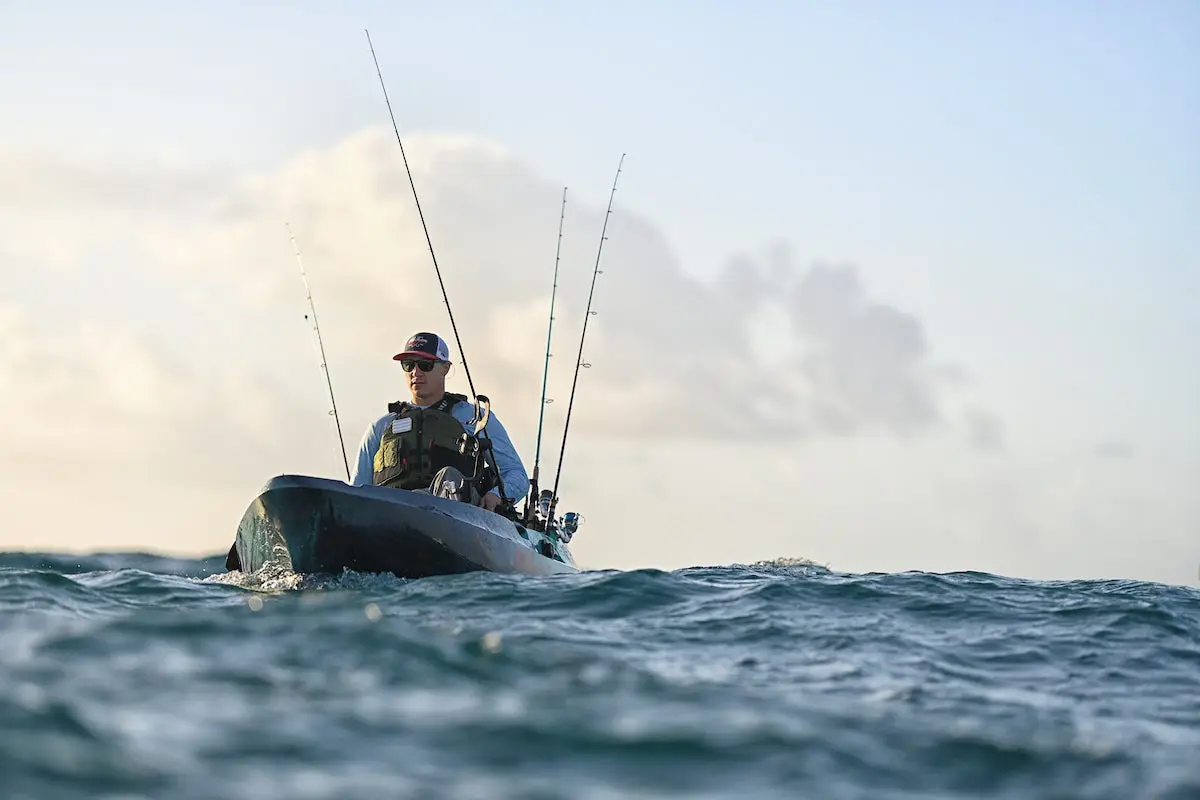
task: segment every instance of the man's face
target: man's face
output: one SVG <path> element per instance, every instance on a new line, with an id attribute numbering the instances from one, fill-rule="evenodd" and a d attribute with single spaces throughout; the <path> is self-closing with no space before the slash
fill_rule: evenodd
<path id="1" fill-rule="evenodd" d="M 444 392 L 445 380 L 449 366 L 449 362 L 426 358 L 407 358 L 401 361 L 402 367 L 407 374 L 408 382 L 411 393 L 415 396 L 432 396 Z"/>

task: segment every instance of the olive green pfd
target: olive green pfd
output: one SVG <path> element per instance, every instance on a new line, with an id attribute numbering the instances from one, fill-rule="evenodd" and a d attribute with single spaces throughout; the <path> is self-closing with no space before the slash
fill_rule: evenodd
<path id="1" fill-rule="evenodd" d="M 447 466 L 455 467 L 468 477 L 475 473 L 472 438 L 463 425 L 449 412 L 457 403 L 467 400 L 465 395 L 447 393 L 437 404 L 424 409 L 403 401 L 388 405 L 394 416 L 383 432 L 374 460 L 373 483 L 377 485 L 411 490 L 428 488 L 439 470 Z M 465 434 L 468 438 L 466 453 L 460 452 L 460 442 Z"/>

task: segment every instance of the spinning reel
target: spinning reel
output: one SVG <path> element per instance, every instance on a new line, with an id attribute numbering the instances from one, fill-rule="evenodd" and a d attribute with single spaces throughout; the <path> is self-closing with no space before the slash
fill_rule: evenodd
<path id="1" fill-rule="evenodd" d="M 581 523 L 585 521 L 584 517 L 576 512 L 567 512 L 558 518 L 554 518 L 555 499 L 552 490 L 546 489 L 540 492 L 534 512 L 534 518 L 529 526 L 544 532 L 553 534 L 564 543 L 569 543 Z"/>

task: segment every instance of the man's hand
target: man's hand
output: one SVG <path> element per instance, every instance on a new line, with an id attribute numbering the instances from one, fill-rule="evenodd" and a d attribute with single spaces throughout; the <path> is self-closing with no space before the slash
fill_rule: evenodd
<path id="1" fill-rule="evenodd" d="M 485 494 L 484 494 L 481 500 L 481 506 L 485 509 L 494 513 L 500 504 L 500 497 L 496 494 L 490 492 Z"/>

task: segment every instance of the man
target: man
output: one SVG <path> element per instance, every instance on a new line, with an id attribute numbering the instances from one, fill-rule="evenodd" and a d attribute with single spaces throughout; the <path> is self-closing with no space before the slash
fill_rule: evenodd
<path id="1" fill-rule="evenodd" d="M 446 393 L 445 388 L 446 375 L 451 365 L 448 345 L 439 335 L 427 332 L 419 332 L 410 337 L 403 350 L 394 356 L 406 373 L 412 402 L 389 404 L 389 411 L 369 426 L 362 438 L 351 484 L 358 486 L 376 484 L 439 493 L 434 478 L 454 480 L 460 498 L 494 512 L 501 506 L 500 486 L 492 486 L 482 493 L 462 485 L 462 476 L 470 476 L 474 470 L 474 461 L 459 454 L 457 444 L 463 432 L 474 433 L 472 419 L 476 406 L 463 395 Z M 514 502 L 529 491 L 528 476 L 506 430 L 493 412 L 479 438 L 491 439 L 491 453 L 486 455 L 499 471 L 505 497 Z"/>

